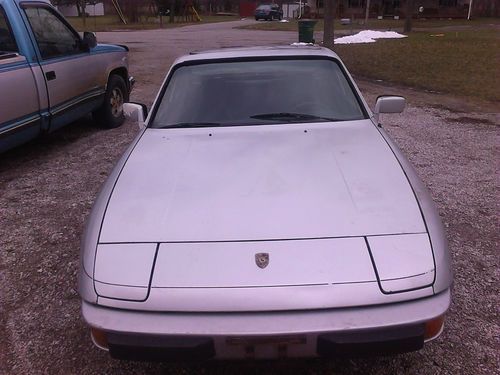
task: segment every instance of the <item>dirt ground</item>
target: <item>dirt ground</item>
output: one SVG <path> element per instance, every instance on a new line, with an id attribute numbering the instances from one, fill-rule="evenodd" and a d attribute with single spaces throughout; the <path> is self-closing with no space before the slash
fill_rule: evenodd
<path id="1" fill-rule="evenodd" d="M 404 114 L 383 117 L 384 126 L 409 158 L 432 193 L 445 225 L 453 258 L 455 281 L 452 306 L 447 318 L 444 334 L 419 352 L 396 356 L 370 359 L 260 362 L 222 362 L 190 364 L 170 364 L 123 362 L 114 360 L 91 344 L 88 331 L 81 319 L 79 299 L 76 291 L 79 245 L 83 225 L 100 186 L 121 154 L 137 132 L 136 126 L 128 123 L 118 129 L 104 131 L 95 127 L 89 117 L 55 133 L 0 156 L 0 374 L 288 374 L 493 374 L 499 371 L 499 236 L 498 208 L 499 186 L 499 138 L 500 108 L 492 104 L 478 104 L 466 100 L 357 80 L 370 104 L 378 94 L 404 94 L 410 103 Z M 100 33 L 99 41 L 126 44 L 131 48 L 131 70 L 138 80 L 132 99 L 150 105 L 168 68 L 176 57 L 189 51 L 227 46 L 289 43 L 295 41 L 296 33 L 240 30 L 231 29 L 243 21 L 166 30 Z"/>

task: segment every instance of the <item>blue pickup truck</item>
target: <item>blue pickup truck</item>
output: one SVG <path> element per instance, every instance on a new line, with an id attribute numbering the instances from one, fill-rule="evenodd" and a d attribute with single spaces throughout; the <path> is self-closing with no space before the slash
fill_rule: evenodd
<path id="1" fill-rule="evenodd" d="M 119 127 L 124 122 L 123 103 L 127 101 L 133 84 L 133 78 L 129 76 L 128 65 L 128 48 L 124 46 L 97 44 L 95 34 L 86 32 L 81 37 L 56 9 L 46 2 L 27 0 L 0 0 L 0 153 L 26 142 L 42 134 L 52 132 L 91 112 L 96 121 L 105 128 Z"/>

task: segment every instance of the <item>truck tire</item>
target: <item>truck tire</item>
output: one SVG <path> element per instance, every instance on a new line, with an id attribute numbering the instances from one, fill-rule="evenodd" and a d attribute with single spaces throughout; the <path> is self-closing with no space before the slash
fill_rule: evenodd
<path id="1" fill-rule="evenodd" d="M 125 120 L 123 109 L 123 105 L 128 99 L 128 91 L 125 82 L 121 76 L 117 75 L 111 75 L 108 81 L 107 88 L 105 95 L 104 101 L 101 107 L 92 114 L 95 120 L 101 127 L 109 129 L 121 126 Z"/>

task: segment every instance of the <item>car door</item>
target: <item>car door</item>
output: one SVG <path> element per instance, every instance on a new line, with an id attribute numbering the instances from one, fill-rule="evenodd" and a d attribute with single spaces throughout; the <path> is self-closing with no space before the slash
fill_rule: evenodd
<path id="1" fill-rule="evenodd" d="M 38 92 L 34 74 L 26 57 L 19 54 L 19 49 L 4 8 L 0 4 L 0 153 L 25 142 L 37 136 L 41 129 L 41 119 Z"/>
<path id="2" fill-rule="evenodd" d="M 63 17 L 50 6 L 42 3 L 24 3 L 22 5 L 26 18 L 32 29 L 32 38 L 38 50 L 40 64 L 43 70 L 48 90 L 51 120 L 50 132 L 84 115 L 94 109 L 96 101 L 103 97 L 106 88 L 102 84 L 99 74 L 103 70 L 94 65 L 94 60 L 78 34 L 67 22 Z"/>

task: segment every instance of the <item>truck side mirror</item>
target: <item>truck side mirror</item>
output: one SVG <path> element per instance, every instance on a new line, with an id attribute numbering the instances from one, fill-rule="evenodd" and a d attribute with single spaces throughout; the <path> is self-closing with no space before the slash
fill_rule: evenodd
<path id="1" fill-rule="evenodd" d="M 84 47 L 88 48 L 89 49 L 95 48 L 97 45 L 97 39 L 95 33 L 91 32 L 84 32 L 83 35 L 83 40 L 82 40 Z"/>
<path id="2" fill-rule="evenodd" d="M 382 113 L 402 113 L 406 105 L 406 99 L 400 96 L 379 96 L 376 102 L 374 112 L 374 117 L 377 124 L 379 120 L 379 115 Z"/>
<path id="3" fill-rule="evenodd" d="M 126 119 L 132 122 L 137 123 L 141 130 L 146 127 L 145 121 L 148 114 L 147 107 L 145 104 L 137 103 L 124 103 L 123 108 L 124 114 Z"/>

